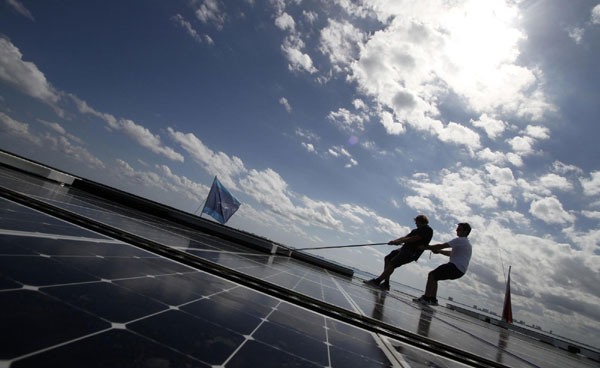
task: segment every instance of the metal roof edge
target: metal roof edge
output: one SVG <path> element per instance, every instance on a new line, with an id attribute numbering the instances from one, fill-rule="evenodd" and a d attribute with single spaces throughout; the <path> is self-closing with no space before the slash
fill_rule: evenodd
<path id="1" fill-rule="evenodd" d="M 248 247 L 265 253 L 291 256 L 311 264 L 322 267 L 345 276 L 352 276 L 354 270 L 305 253 L 300 253 L 287 246 L 253 234 L 226 226 L 151 200 L 122 190 L 87 179 L 78 177 L 18 155 L 0 149 L 0 164 L 8 167 L 70 186 L 102 198 L 120 203 L 127 206 L 153 215 L 169 221 L 195 229 L 226 240 L 233 241 Z"/>

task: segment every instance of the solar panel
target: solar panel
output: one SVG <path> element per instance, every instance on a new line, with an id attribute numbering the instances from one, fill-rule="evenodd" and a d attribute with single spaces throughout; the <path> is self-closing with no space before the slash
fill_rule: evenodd
<path id="1" fill-rule="evenodd" d="M 21 366 L 54 365 L 117 366 L 148 365 L 253 367 L 308 366 L 312 367 L 419 366 L 458 367 L 468 365 L 571 367 L 597 366 L 594 362 L 543 344 L 538 341 L 474 319 L 443 307 L 425 308 L 411 301 L 412 296 L 396 291 L 389 293 L 366 287 L 358 279 L 337 275 L 318 266 L 285 256 L 268 254 L 244 246 L 81 191 L 0 167 L 0 187 L 56 208 L 91 223 L 120 231 L 124 239 L 118 240 L 0 198 L 0 325 L 8 326 L 0 344 L 0 365 Z M 199 269 L 184 261 L 186 257 L 235 273 L 237 278 L 225 279 L 223 274 Z M 137 245 L 135 239 L 142 239 L 176 250 L 175 258 Z"/>

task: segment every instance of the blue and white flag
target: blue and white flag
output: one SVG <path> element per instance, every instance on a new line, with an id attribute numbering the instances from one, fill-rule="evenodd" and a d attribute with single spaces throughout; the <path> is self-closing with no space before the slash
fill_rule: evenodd
<path id="1" fill-rule="evenodd" d="M 215 177 L 202 212 L 208 214 L 221 224 L 225 224 L 232 215 L 238 210 L 240 203 L 221 183 L 215 175 Z"/>

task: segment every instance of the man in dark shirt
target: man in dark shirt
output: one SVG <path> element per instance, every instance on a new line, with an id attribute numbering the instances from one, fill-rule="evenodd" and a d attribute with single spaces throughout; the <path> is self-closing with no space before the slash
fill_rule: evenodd
<path id="1" fill-rule="evenodd" d="M 397 267 L 417 260 L 431 240 L 434 232 L 428 224 L 429 220 L 425 215 L 418 215 L 414 220 L 417 228 L 411 231 L 408 235 L 389 242 L 388 245 L 399 245 L 403 244 L 402 248 L 393 251 L 384 258 L 384 269 L 382 274 L 378 277 L 364 282 L 369 285 L 379 287 L 385 290 L 389 290 L 390 286 L 389 281 L 391 275 Z"/>

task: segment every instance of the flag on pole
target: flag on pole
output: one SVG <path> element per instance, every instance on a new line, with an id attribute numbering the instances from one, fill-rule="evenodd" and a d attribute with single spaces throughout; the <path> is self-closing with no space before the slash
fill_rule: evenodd
<path id="1" fill-rule="evenodd" d="M 221 183 L 215 175 L 214 180 L 204 206 L 202 213 L 208 214 L 221 224 L 225 224 L 232 215 L 238 210 L 240 203 Z"/>
<path id="2" fill-rule="evenodd" d="M 511 300 L 510 285 L 510 276 L 511 266 L 509 266 L 508 277 L 507 281 L 505 294 L 504 305 L 502 316 L 502 320 L 508 323 L 512 323 L 513 322 L 512 315 Z"/>

